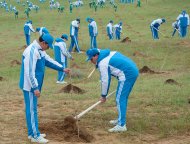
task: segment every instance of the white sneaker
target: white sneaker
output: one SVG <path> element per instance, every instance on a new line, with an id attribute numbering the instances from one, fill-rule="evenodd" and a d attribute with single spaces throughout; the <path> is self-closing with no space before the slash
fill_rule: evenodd
<path id="1" fill-rule="evenodd" d="M 85 53 L 81 51 L 79 52 L 77 53 L 80 54 Z"/>
<path id="2" fill-rule="evenodd" d="M 109 123 L 115 126 L 118 124 L 118 120 L 110 120 Z"/>
<path id="3" fill-rule="evenodd" d="M 58 81 L 55 83 L 60 84 L 66 84 L 68 82 L 64 81 Z"/>
<path id="4" fill-rule="evenodd" d="M 32 136 L 31 141 L 32 142 L 41 143 L 45 144 L 43 143 L 48 143 L 48 140 L 42 137 L 42 136 L 38 136 L 40 137 L 34 138 Z"/>
<path id="5" fill-rule="evenodd" d="M 116 126 L 108 130 L 110 132 L 122 132 L 127 131 L 126 125 L 123 126 L 117 125 Z"/>
<path id="6" fill-rule="evenodd" d="M 45 138 L 46 136 L 46 134 L 40 134 L 41 137 Z M 28 135 L 28 139 L 31 139 L 32 138 L 31 134 L 29 137 Z"/>

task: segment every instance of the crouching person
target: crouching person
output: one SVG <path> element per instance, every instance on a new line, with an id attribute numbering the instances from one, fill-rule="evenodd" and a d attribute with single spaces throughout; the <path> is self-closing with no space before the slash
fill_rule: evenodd
<path id="1" fill-rule="evenodd" d="M 112 132 L 122 132 L 127 130 L 126 125 L 126 115 L 128 100 L 129 95 L 137 78 L 139 74 L 138 68 L 137 67 L 135 63 L 130 59 L 124 55 L 116 51 L 111 51 L 108 49 L 102 50 L 94 48 L 86 51 L 87 58 L 87 62 L 90 59 L 92 63 L 96 65 L 96 68 L 98 68 L 100 73 L 101 81 L 101 97 L 100 99 L 102 103 L 106 101 L 106 97 L 108 93 L 110 85 L 111 80 L 111 76 L 113 76 L 118 79 L 118 84 L 116 94 L 116 104 L 118 112 L 118 116 L 116 120 L 112 120 L 111 119 L 110 124 L 116 125 L 115 126 L 107 131 Z"/>

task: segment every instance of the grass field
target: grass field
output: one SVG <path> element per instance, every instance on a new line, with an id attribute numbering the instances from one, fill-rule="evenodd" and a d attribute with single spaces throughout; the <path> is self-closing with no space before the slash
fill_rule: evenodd
<path id="1" fill-rule="evenodd" d="M 34 4 L 38 4 L 40 8 L 39 13 L 31 12 L 30 18 L 33 22 L 33 27 L 45 26 L 55 38 L 60 36 L 63 32 L 69 34 L 70 22 L 79 16 L 81 20 L 79 35 L 79 44 L 82 50 L 87 50 L 90 44 L 90 40 L 88 34 L 88 23 L 84 20 L 88 16 L 93 17 L 97 23 L 99 33 L 97 38 L 98 48 L 108 48 L 119 51 L 126 55 L 135 61 L 140 70 L 144 65 L 157 72 L 164 72 L 159 74 L 140 74 L 140 75 L 129 98 L 127 118 L 127 123 L 128 131 L 124 133 L 111 134 L 106 131 L 110 128 L 109 120 L 116 118 L 117 114 L 114 95 L 105 104 L 101 104 L 81 118 L 78 125 L 85 127 L 95 138 L 92 143 L 114 144 L 118 143 L 129 144 L 190 144 L 190 106 L 189 102 L 190 94 L 190 74 L 190 32 L 186 38 L 182 39 L 177 36 L 170 38 L 173 30 L 171 25 L 184 8 L 190 15 L 190 0 L 142 0 L 142 8 L 137 8 L 135 4 L 121 4 L 116 1 L 118 5 L 118 11 L 115 13 L 108 3 L 105 8 L 99 8 L 97 12 L 89 8 L 88 1 L 84 1 L 85 5 L 82 7 L 73 9 L 73 14 L 69 13 L 69 8 L 68 1 L 60 1 L 65 7 L 64 13 L 59 13 L 55 10 L 50 11 L 48 7 L 48 0 L 45 4 L 41 4 L 36 0 L 31 0 Z M 11 0 L 9 1 L 19 9 L 19 18 L 15 20 L 14 13 L 6 13 L 4 9 L 0 8 L 0 75 L 1 79 L 0 84 L 0 143 L 5 144 L 25 144 L 30 143 L 27 139 L 27 132 L 25 120 L 24 103 L 22 92 L 18 86 L 20 70 L 20 65 L 10 65 L 13 60 L 21 61 L 21 57 L 25 43 L 25 38 L 23 32 L 23 26 L 26 21 L 26 17 L 24 13 L 24 7 L 15 3 L 15 1 Z M 56 85 L 57 72 L 47 68 L 41 97 L 39 99 L 38 109 L 39 113 L 39 127 L 47 134 L 47 138 L 52 144 L 65 143 L 75 143 L 73 142 L 65 142 L 64 137 L 56 127 L 55 123 L 61 124 L 66 116 L 78 114 L 99 100 L 100 94 L 99 74 L 97 70 L 91 78 L 76 84 L 73 82 L 86 78 L 93 68 L 93 64 L 85 62 L 86 55 L 73 53 L 75 60 L 68 65 L 77 64 L 80 68 L 76 69 L 83 74 L 81 78 L 71 78 L 67 77 L 66 81 L 72 83 L 85 91 L 85 94 L 62 93 L 57 92 L 66 85 Z M 106 35 L 106 26 L 111 18 L 116 23 L 123 21 L 123 31 L 122 38 L 127 36 L 131 39 L 131 43 L 123 43 L 115 40 L 109 41 Z M 162 18 L 166 18 L 166 23 L 161 25 L 160 29 L 167 37 L 160 35 L 160 39 L 156 41 L 152 40 L 151 34 L 149 26 L 153 19 Z M 110 92 L 114 91 L 118 83 L 113 77 L 111 85 Z M 178 84 L 164 84 L 167 79 L 175 80 Z M 32 33 L 31 37 L 32 41 L 38 38 L 38 33 Z M 53 49 L 46 52 L 53 57 Z M 67 45 L 70 46 L 70 39 Z M 76 143 L 83 143 L 81 140 Z"/>

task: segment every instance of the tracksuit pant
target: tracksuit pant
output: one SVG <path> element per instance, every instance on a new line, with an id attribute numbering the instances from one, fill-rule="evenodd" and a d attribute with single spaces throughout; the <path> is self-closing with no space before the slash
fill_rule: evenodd
<path id="1" fill-rule="evenodd" d="M 187 33 L 187 27 L 181 27 L 180 25 L 180 31 L 181 37 L 185 37 Z"/>
<path id="2" fill-rule="evenodd" d="M 38 127 L 38 120 L 37 105 L 38 99 L 34 94 L 33 92 L 23 90 L 25 105 L 25 110 L 26 120 L 28 132 L 28 136 L 33 136 L 31 137 L 37 138 L 40 134 Z"/>
<path id="3" fill-rule="evenodd" d="M 30 44 L 30 35 L 26 34 L 25 33 L 26 43 L 28 47 Z"/>
<path id="4" fill-rule="evenodd" d="M 79 52 L 80 52 L 80 49 L 78 44 L 78 40 L 76 36 L 71 36 L 71 42 L 69 50 L 69 52 L 72 52 L 74 46 L 76 46 L 76 51 Z"/>
<path id="5" fill-rule="evenodd" d="M 91 48 L 97 48 L 97 45 L 96 36 L 91 36 Z"/>
<path id="6" fill-rule="evenodd" d="M 126 114 L 128 103 L 128 98 L 131 91 L 136 80 L 138 76 L 138 73 L 136 73 L 136 74 L 133 78 L 127 79 L 124 81 L 119 81 L 118 84 L 116 95 L 116 102 L 118 114 L 118 125 L 123 126 L 126 124 Z"/>
<path id="7" fill-rule="evenodd" d="M 159 39 L 158 35 L 158 31 L 156 30 L 159 28 L 154 28 L 154 26 L 150 26 L 150 27 L 152 34 L 153 39 Z"/>
<path id="8" fill-rule="evenodd" d="M 62 71 L 58 71 L 58 75 L 57 80 L 61 82 L 64 81 L 65 75 L 66 77 L 66 73 Z M 67 66 L 67 58 L 65 58 L 65 62 L 64 63 L 62 62 L 58 62 L 63 66 L 64 70 Z"/>

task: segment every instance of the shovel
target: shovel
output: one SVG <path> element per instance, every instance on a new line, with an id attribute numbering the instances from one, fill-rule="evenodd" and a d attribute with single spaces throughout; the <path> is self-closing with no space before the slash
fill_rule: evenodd
<path id="1" fill-rule="evenodd" d="M 159 32 L 163 37 L 168 38 L 170 38 L 163 33 L 153 26 L 153 28 Z"/>
<path id="2" fill-rule="evenodd" d="M 78 119 L 91 110 L 101 103 L 100 99 L 99 101 L 94 104 L 85 110 L 81 112 L 81 113 L 74 117 L 76 119 Z M 110 97 L 112 95 L 116 92 L 116 90 L 112 92 L 108 95 L 107 96 L 106 98 Z"/>

